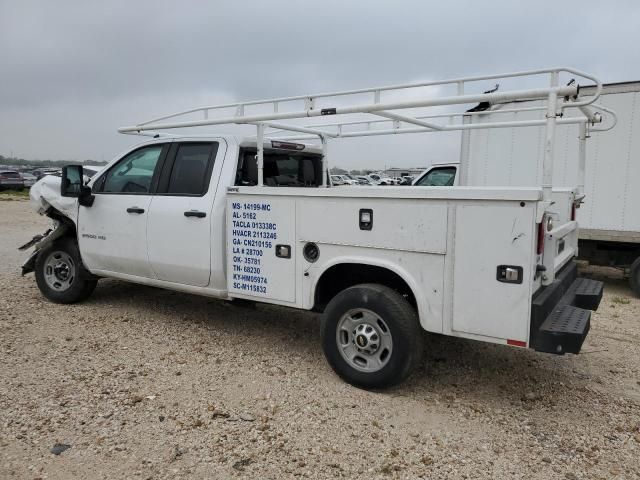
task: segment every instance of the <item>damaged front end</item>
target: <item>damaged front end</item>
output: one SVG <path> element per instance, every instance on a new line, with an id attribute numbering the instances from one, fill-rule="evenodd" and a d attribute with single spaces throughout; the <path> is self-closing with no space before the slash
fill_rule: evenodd
<path id="1" fill-rule="evenodd" d="M 22 276 L 34 271 L 36 259 L 41 249 L 49 245 L 58 239 L 74 231 L 77 214 L 77 199 L 61 196 L 60 191 L 61 177 L 51 176 L 45 176 L 30 188 L 30 199 L 32 206 L 37 213 L 47 216 L 53 220 L 53 226 L 42 234 L 36 235 L 29 241 L 17 249 L 23 251 L 34 247 L 34 251 L 22 265 Z"/>
<path id="2" fill-rule="evenodd" d="M 36 235 L 28 242 L 18 248 L 18 250 L 23 251 L 27 250 L 32 247 L 36 247 L 27 260 L 22 264 L 21 273 L 24 277 L 24 275 L 34 271 L 36 259 L 41 249 L 49 245 L 57 239 L 65 236 L 70 229 L 70 226 L 64 223 L 54 220 L 54 225 L 53 229 L 49 229 L 42 234 Z"/>

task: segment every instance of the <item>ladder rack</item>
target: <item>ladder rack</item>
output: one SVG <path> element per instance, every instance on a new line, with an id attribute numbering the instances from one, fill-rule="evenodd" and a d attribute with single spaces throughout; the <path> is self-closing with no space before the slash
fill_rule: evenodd
<path id="1" fill-rule="evenodd" d="M 593 104 L 601 94 L 603 84 L 592 75 L 567 67 L 553 68 L 403 84 L 317 94 L 277 98 L 199 107 L 163 116 L 119 129 L 120 134 L 142 134 L 161 130 L 231 124 L 255 126 L 257 131 L 258 184 L 263 185 L 263 156 L 265 136 L 281 140 L 319 138 L 326 156 L 327 139 L 332 139 L 410 133 L 427 133 L 492 128 L 546 126 L 545 155 L 543 165 L 543 197 L 546 202 L 551 199 L 554 130 L 557 124 L 580 124 L 582 128 L 602 122 L 602 114 L 595 109 Z M 517 120 L 497 122 L 480 122 L 475 119 L 483 112 L 441 113 L 425 115 L 424 109 L 438 107 L 482 103 L 489 105 L 524 100 L 545 100 L 543 107 L 513 107 L 508 111 L 515 112 L 537 109 L 546 110 L 546 118 L 541 120 Z M 540 76 L 548 78 L 546 84 L 538 88 L 479 93 L 466 93 L 470 83 L 520 78 L 540 80 Z M 594 93 L 579 100 L 579 88 L 575 78 L 566 85 L 559 85 L 560 73 L 588 80 L 596 85 Z M 342 121 L 298 125 L 288 121 L 330 116 Z M 454 86 L 456 95 L 439 96 L 425 90 L 439 89 L 444 86 Z M 578 110 L 579 116 L 564 117 L 563 110 L 570 107 Z M 184 118 L 202 113 L 203 118 L 194 120 Z M 584 158 L 580 158 L 580 172 L 584 172 Z M 371 127 L 386 123 L 390 126 L 377 129 Z M 282 132 L 294 132 L 295 136 L 282 136 Z M 403 99 L 389 98 L 394 94 L 401 94 Z M 597 105 L 599 109 L 615 116 L 611 111 Z M 370 100 L 361 103 L 348 103 L 361 101 L 363 96 Z M 361 119 L 362 114 L 374 117 L 366 120 Z M 323 170 L 327 170 L 325 157 Z"/>

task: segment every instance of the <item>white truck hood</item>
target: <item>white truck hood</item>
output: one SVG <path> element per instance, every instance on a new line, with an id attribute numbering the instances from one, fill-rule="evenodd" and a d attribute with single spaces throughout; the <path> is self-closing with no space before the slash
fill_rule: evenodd
<path id="1" fill-rule="evenodd" d="M 51 206 L 70 219 L 77 224 L 78 201 L 77 198 L 61 196 L 60 190 L 61 184 L 61 177 L 51 175 L 47 175 L 34 184 L 30 189 L 30 199 L 32 207 L 36 212 L 43 215 Z"/>

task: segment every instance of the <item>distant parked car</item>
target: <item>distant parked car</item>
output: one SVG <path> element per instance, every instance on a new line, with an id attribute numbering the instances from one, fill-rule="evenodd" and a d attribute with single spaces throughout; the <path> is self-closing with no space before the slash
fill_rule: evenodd
<path id="1" fill-rule="evenodd" d="M 332 175 L 330 176 L 332 185 L 335 186 L 345 185 L 345 183 L 341 175 Z"/>
<path id="2" fill-rule="evenodd" d="M 373 185 L 369 179 L 365 176 L 355 176 L 356 180 L 358 180 L 360 185 Z"/>
<path id="3" fill-rule="evenodd" d="M 61 176 L 61 168 L 42 168 L 40 169 L 34 170 L 33 174 L 36 175 L 37 179 L 39 180 L 44 177 L 44 176 L 49 175 Z"/>
<path id="4" fill-rule="evenodd" d="M 371 174 L 367 176 L 371 184 L 376 185 L 394 185 L 395 181 L 389 177 L 374 173 Z"/>
<path id="5" fill-rule="evenodd" d="M 0 170 L 0 190 L 10 189 L 19 190 L 23 190 L 25 186 L 24 180 L 23 179 L 19 172 L 11 170 Z"/>
<path id="6" fill-rule="evenodd" d="M 21 175 L 24 181 L 24 186 L 28 188 L 29 188 L 35 184 L 38 179 L 37 178 L 37 177 L 32 174 L 27 172 L 22 172 Z"/>
<path id="7" fill-rule="evenodd" d="M 342 174 L 344 175 L 340 175 L 345 185 L 358 185 L 358 181 L 354 178 L 347 174 Z"/>
<path id="8" fill-rule="evenodd" d="M 414 178 L 413 176 L 404 176 L 399 183 L 399 185 L 409 186 L 413 184 L 412 183 Z"/>
<path id="9" fill-rule="evenodd" d="M 344 175 L 342 175 L 344 179 L 345 178 L 349 180 L 351 185 L 364 185 L 368 184 L 368 183 L 362 180 L 362 177 L 358 177 L 353 175 L 347 174 Z"/>

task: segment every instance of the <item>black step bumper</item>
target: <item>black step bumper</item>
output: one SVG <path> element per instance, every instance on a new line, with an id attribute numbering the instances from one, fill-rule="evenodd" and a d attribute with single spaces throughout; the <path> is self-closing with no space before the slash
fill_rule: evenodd
<path id="1" fill-rule="evenodd" d="M 543 288 L 534 295 L 532 306 L 530 333 L 530 347 L 537 351 L 558 354 L 571 353 L 578 354 L 590 328 L 591 310 L 597 310 L 603 294 L 603 282 L 577 277 L 577 265 L 572 261 L 557 274 L 554 283 Z"/>

